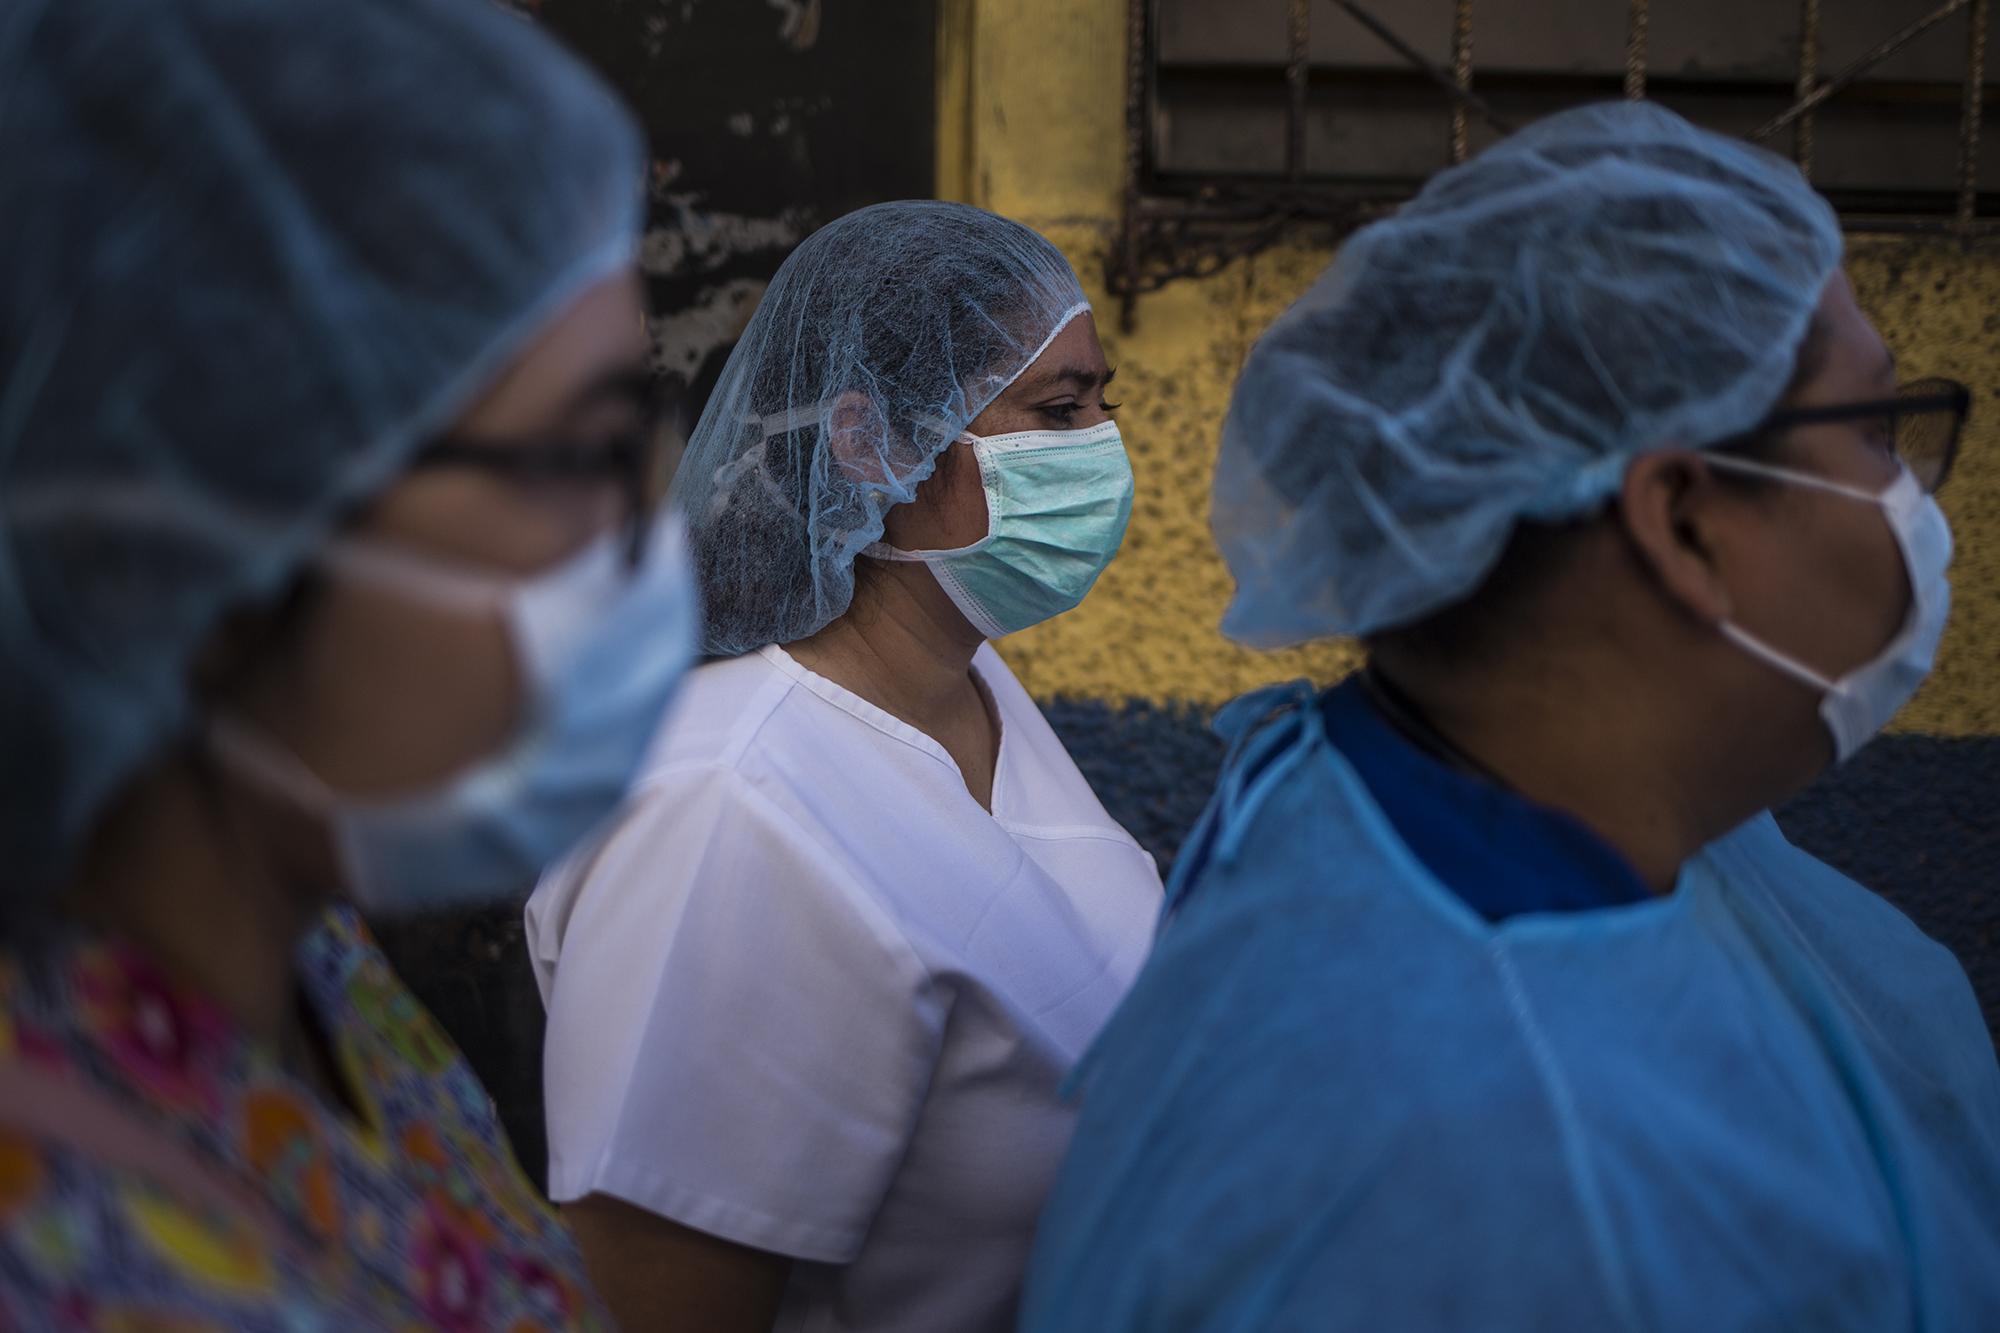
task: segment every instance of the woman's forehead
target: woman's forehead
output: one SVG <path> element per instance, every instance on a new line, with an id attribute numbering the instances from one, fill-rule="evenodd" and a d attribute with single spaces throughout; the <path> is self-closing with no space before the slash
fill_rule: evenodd
<path id="1" fill-rule="evenodd" d="M 1089 310 L 1072 319 L 1049 343 L 1010 388 L 1017 390 L 1041 390 L 1071 384 L 1086 388 L 1099 386 L 1108 380 L 1111 373 Z"/>

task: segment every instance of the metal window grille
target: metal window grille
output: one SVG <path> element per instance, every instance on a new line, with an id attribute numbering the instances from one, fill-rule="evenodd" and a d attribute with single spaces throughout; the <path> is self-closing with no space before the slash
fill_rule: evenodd
<path id="1" fill-rule="evenodd" d="M 1567 105 L 1614 96 L 1652 97 L 1706 125 L 1789 152 L 1855 228 L 1983 232 L 2000 220 L 2000 195 L 1982 192 L 1982 181 L 2000 179 L 2000 136 L 1981 137 L 1993 90 L 1986 81 L 1987 0 L 1545 0 L 1147 0 L 1128 0 L 1125 181 L 1121 225 L 1107 261 L 1107 281 L 1130 327 L 1137 297 L 1180 278 L 1205 276 L 1303 226 L 1336 235 L 1386 212 L 1430 175 L 1521 124 Z"/>

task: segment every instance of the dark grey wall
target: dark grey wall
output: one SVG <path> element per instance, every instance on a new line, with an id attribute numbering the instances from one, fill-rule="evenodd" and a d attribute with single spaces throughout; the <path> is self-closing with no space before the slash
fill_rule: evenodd
<path id="1" fill-rule="evenodd" d="M 599 68 L 631 102 L 648 132 L 652 154 L 651 218 L 643 257 L 654 314 L 656 366 L 688 389 L 690 422 L 773 272 L 798 241 L 820 224 L 868 203 L 933 194 L 936 0 L 522 0 L 511 0 Z M 475 914 L 377 925 L 383 943 L 400 971 L 466 1052 L 498 1103 L 523 1161 L 539 1182 L 543 1157 L 540 1072 L 542 1014 L 523 951 L 519 907 L 511 906 Z"/>
<path id="2" fill-rule="evenodd" d="M 644 258 L 653 300 L 659 368 L 695 387 L 697 407 L 773 271 L 795 244 L 819 224 L 869 203 L 933 193 L 936 0 L 545 0 L 521 5 L 608 76 L 636 109 L 649 135 L 653 155 L 652 222 Z"/>

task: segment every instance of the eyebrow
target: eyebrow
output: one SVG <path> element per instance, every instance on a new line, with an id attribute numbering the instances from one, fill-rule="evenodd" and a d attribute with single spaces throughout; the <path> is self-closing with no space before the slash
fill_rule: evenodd
<path id="1" fill-rule="evenodd" d="M 1082 389 L 1105 388 L 1115 379 L 1117 372 L 1114 367 L 1101 375 L 1093 369 L 1080 366 L 1070 366 L 1052 370 L 1024 383 L 1024 387 L 1038 392 L 1064 383 L 1073 384 Z"/>

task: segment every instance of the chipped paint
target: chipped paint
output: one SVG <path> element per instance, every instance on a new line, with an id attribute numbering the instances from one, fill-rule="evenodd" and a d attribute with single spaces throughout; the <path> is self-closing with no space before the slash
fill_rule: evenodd
<path id="1" fill-rule="evenodd" d="M 715 352 L 732 344 L 741 334 L 768 284 L 760 279 L 740 278 L 702 289 L 692 305 L 676 310 L 671 318 L 651 321 L 651 365 L 655 373 L 670 374 L 685 380 L 692 379 L 705 360 Z"/>
<path id="2" fill-rule="evenodd" d="M 810 230 L 809 216 L 801 210 L 788 210 L 775 217 L 753 217 L 735 213 L 698 211 L 685 201 L 693 196 L 681 196 L 676 207 L 677 219 L 651 225 L 641 243 L 641 268 L 650 278 L 673 278 L 696 272 L 711 272 L 734 258 L 762 251 L 787 252 Z"/>
<path id="3" fill-rule="evenodd" d="M 818 41 L 821 21 L 821 0 L 766 0 L 767 5 L 783 15 L 778 36 L 793 52 L 803 52 L 811 49 Z"/>
<path id="4" fill-rule="evenodd" d="M 671 27 L 671 20 L 664 13 L 654 13 L 645 17 L 641 26 L 641 43 L 649 59 L 658 59 L 665 49 L 667 36 Z"/>

